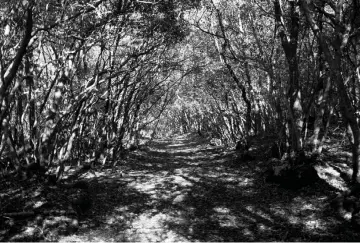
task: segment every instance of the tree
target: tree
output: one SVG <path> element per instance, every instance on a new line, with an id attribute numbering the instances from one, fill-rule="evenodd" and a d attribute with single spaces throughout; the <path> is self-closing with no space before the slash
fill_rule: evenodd
<path id="1" fill-rule="evenodd" d="M 139 119 L 153 112 L 156 119 L 169 102 L 172 85 L 168 82 L 172 75 L 168 72 L 177 61 L 171 61 L 167 59 L 173 55 L 172 48 L 188 34 L 186 24 L 181 17 L 183 12 L 196 6 L 198 1 L 159 1 L 155 3 L 138 1 L 99 1 L 45 1 L 41 2 L 27 1 L 16 3 L 8 1 L 0 8 L 2 13 L 12 12 L 8 19 L 2 19 L 1 28 L 5 30 L 2 37 L 1 61 L 0 112 L 0 158 L 11 158 L 19 168 L 27 163 L 35 163 L 48 167 L 56 165 L 60 179 L 65 164 L 74 160 L 94 163 L 107 158 L 117 159 L 122 149 L 130 143 L 141 123 Z"/>
<path id="2" fill-rule="evenodd" d="M 357 28 L 359 21 L 358 15 L 359 13 L 359 5 L 358 1 L 341 1 L 337 2 L 329 1 L 325 3 L 316 2 L 310 3 L 304 1 L 300 1 L 302 9 L 306 17 L 307 22 L 310 26 L 320 45 L 326 61 L 329 66 L 329 72 L 337 87 L 339 94 L 340 109 L 343 116 L 348 127 L 349 139 L 352 146 L 353 160 L 353 169 L 352 182 L 359 182 L 359 168 L 360 134 L 359 125 L 357 121 L 357 115 L 358 107 L 353 105 L 350 95 L 350 87 L 346 85 L 351 78 L 355 78 L 359 79 L 354 70 L 349 72 L 344 66 L 344 58 L 350 46 L 354 47 L 356 53 L 358 46 L 356 43 L 358 39 L 359 35 Z M 317 21 L 315 14 L 320 14 L 321 18 L 325 17 L 324 21 L 330 24 L 329 32 L 325 32 L 324 28 Z"/>

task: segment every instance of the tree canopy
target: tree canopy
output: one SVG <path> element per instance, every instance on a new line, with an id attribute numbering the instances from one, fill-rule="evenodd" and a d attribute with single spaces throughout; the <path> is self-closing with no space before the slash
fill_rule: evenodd
<path id="1" fill-rule="evenodd" d="M 358 1 L 277 1 L 153 0 L 108 0 L 46 1 L 24 0 L 20 1 L 3 1 L 1 6 L 0 93 L 0 157 L 2 161 L 11 160 L 11 164 L 17 168 L 32 162 L 57 168 L 60 178 L 64 163 L 75 160 L 95 163 L 116 160 L 131 145 L 138 145 L 140 136 L 167 136 L 178 133 L 197 132 L 203 136 L 220 139 L 223 144 L 230 146 L 260 134 L 276 134 L 277 140 L 285 145 L 288 156 L 296 157 L 305 152 L 321 153 L 326 136 L 332 126 L 339 126 L 348 136 L 353 156 L 353 182 L 359 179 L 360 132 L 358 119 L 359 109 L 359 43 L 360 9 Z"/>
<path id="2" fill-rule="evenodd" d="M 125 161 L 130 152 L 147 146 L 157 139 L 163 142 L 155 145 L 165 151 L 153 160 L 163 168 L 176 171 L 178 164 L 183 162 L 181 148 L 185 148 L 196 162 L 186 169 L 198 172 L 210 160 L 215 169 L 211 172 L 200 171 L 205 176 L 197 180 L 180 176 L 175 179 L 194 185 L 201 179 L 207 183 L 186 196 L 176 195 L 170 206 L 186 204 L 190 197 L 198 208 L 221 212 L 224 198 L 230 202 L 234 197 L 241 202 L 243 195 L 236 188 L 228 194 L 233 181 L 240 188 L 242 182 L 233 178 L 240 174 L 248 183 L 260 169 L 248 162 L 264 160 L 271 169 L 262 168 L 269 174 L 264 181 L 296 185 L 296 189 L 312 183 L 319 178 L 313 162 L 331 149 L 331 142 L 339 140 L 351 159 L 348 182 L 353 188 L 333 202 L 344 212 L 345 204 L 352 204 L 351 219 L 360 226 L 359 187 L 360 173 L 360 0 L 272 0 L 25 0 L 2 0 L 0 6 L 0 182 L 16 181 L 34 183 L 34 170 L 40 175 L 42 185 L 52 184 L 64 190 L 73 190 L 79 197 L 70 201 L 77 214 L 81 216 L 92 206 L 86 198 L 91 194 L 87 182 L 67 184 L 65 168 L 71 166 L 76 172 L 96 168 L 115 167 Z M 242 165 L 234 169 L 237 173 L 230 173 L 234 166 L 230 152 L 225 156 L 229 161 L 220 165 L 215 153 L 201 157 L 205 152 L 196 146 L 205 141 L 209 145 L 237 151 Z M 211 180 L 220 170 L 230 180 L 223 182 L 223 188 Z M 174 157 L 167 168 L 162 157 Z M 182 138 L 178 144 L 170 144 L 173 137 Z M 11 218 L 19 215 L 12 212 L 1 216 Z M 118 188 L 109 188 L 113 194 L 119 193 Z M 103 185 L 102 189 L 97 188 L 98 195 L 108 187 Z M 205 200 L 196 190 L 205 191 Z M 129 191 L 130 198 L 139 192 Z M 209 203 L 210 195 L 217 205 Z M 267 194 L 266 188 L 261 188 L 261 193 Z M 188 142 L 190 146 L 183 146 L 182 141 Z M 249 148 L 255 143 L 258 150 Z M 191 143 L 194 133 L 197 140 Z M 245 168 L 252 167 L 251 173 Z M 192 214 L 191 207 L 186 213 Z M 6 197 L 1 193 L 0 200 Z"/>

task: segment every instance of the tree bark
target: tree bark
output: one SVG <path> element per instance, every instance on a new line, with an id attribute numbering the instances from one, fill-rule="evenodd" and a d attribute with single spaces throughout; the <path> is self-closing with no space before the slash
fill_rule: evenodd
<path id="1" fill-rule="evenodd" d="M 8 95 L 8 90 L 15 77 L 20 66 L 23 58 L 26 53 L 29 42 L 30 43 L 33 26 L 33 17 L 32 6 L 29 6 L 27 10 L 27 15 L 26 19 L 25 32 L 19 48 L 13 61 L 5 72 L 3 80 L 1 80 L 0 93 L 0 132 L 2 129 L 3 121 L 7 115 L 8 106 L 7 101 L 3 107 L 3 105 Z"/>
<path id="2" fill-rule="evenodd" d="M 324 52 L 324 55 L 328 64 L 329 64 L 331 76 L 336 83 L 338 90 L 341 113 L 350 129 L 347 130 L 350 132 L 350 141 L 353 155 L 352 160 L 353 166 L 352 183 L 360 183 L 359 172 L 360 135 L 360 129 L 356 117 L 356 111 L 352 104 L 351 100 L 347 91 L 348 90 L 345 84 L 347 81 L 342 71 L 342 58 L 344 55 L 344 49 L 348 44 L 351 28 L 347 28 L 343 31 L 343 24 L 341 19 L 339 16 L 343 14 L 341 10 L 342 8 L 343 1 L 340 1 L 337 5 L 337 10 L 334 18 L 331 23 L 335 23 L 333 35 L 336 37 L 329 42 L 327 41 L 319 26 L 315 21 L 309 6 L 305 0 L 301 0 L 301 6 L 304 13 L 309 24 Z M 333 50 L 332 52 L 329 47 L 329 43 Z"/>
<path id="3" fill-rule="evenodd" d="M 222 49 L 220 46 L 217 38 L 214 34 L 214 40 L 222 62 L 230 73 L 230 75 L 240 89 L 241 90 L 241 94 L 246 106 L 245 127 L 244 126 L 245 133 L 245 137 L 247 138 L 248 137 L 250 133 L 252 120 L 251 117 L 252 110 L 251 101 L 249 100 L 247 91 L 245 85 L 243 85 L 237 76 L 229 62 L 225 54 L 226 48 L 229 48 L 229 42 L 226 36 L 225 37 L 225 32 L 221 17 L 221 15 L 218 9 L 216 9 L 217 13 L 217 16 L 221 31 L 224 39 L 224 43 Z"/>
<path id="4" fill-rule="evenodd" d="M 301 98 L 301 91 L 299 83 L 299 72 L 297 55 L 299 28 L 299 14 L 294 1 L 289 1 L 290 18 L 290 22 L 288 23 L 289 29 L 287 34 L 281 6 L 279 0 L 275 0 L 274 3 L 274 7 L 276 24 L 276 28 L 279 32 L 280 37 L 288 65 L 288 72 L 289 76 L 288 85 L 288 90 L 287 94 L 290 126 L 290 131 L 291 147 L 296 153 L 303 149 L 303 142 L 301 137 L 301 133 L 303 125 L 303 110 Z"/>

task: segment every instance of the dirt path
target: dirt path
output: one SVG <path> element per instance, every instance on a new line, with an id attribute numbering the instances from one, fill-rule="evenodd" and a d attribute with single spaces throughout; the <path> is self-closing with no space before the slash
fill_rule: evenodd
<path id="1" fill-rule="evenodd" d="M 295 192 L 279 188 L 270 184 L 265 184 L 261 175 L 262 168 L 260 162 L 243 163 L 237 159 L 234 153 L 223 151 L 219 148 L 211 147 L 196 137 L 183 136 L 172 139 L 154 141 L 148 151 L 138 151 L 130 155 L 127 164 L 121 165 L 122 175 L 119 170 L 112 173 L 105 171 L 98 174 L 98 178 L 93 178 L 92 187 L 94 206 L 87 220 L 81 221 L 81 227 L 75 235 L 62 238 L 61 241 L 207 241 L 313 241 L 321 240 L 332 241 L 359 240 L 348 225 L 341 224 L 332 215 L 326 214 L 325 205 L 329 195 L 325 194 L 330 190 L 326 184 L 315 185 L 316 187 Z"/>

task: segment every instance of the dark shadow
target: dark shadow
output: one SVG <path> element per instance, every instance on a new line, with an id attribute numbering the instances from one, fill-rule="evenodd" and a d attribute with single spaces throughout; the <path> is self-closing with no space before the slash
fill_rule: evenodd
<path id="1" fill-rule="evenodd" d="M 343 220 L 338 219 L 332 214 L 327 205 L 330 198 L 338 192 L 327 183 L 321 180 L 312 185 L 294 191 L 278 187 L 276 184 L 265 183 L 263 174 L 265 170 L 264 161 L 257 160 L 245 162 L 241 161 L 236 153 L 219 148 L 210 147 L 206 142 L 193 136 L 174 140 L 154 141 L 148 151 L 136 151 L 130 154 L 129 158 L 113 170 L 106 170 L 98 174 L 97 178 L 85 179 L 90 184 L 93 206 L 89 213 L 80 221 L 78 231 L 68 234 L 84 241 L 98 240 L 109 241 L 262 241 L 352 241 L 360 240 L 359 233 Z M 66 199 L 71 189 L 62 190 L 50 187 L 39 194 L 54 204 L 48 208 L 67 209 Z M 15 223 L 17 226 L 8 231 L 2 240 L 23 240 L 12 237 L 27 229 L 29 223 L 36 220 L 36 215 Z M 19 196 L 26 188 L 20 190 L 9 192 L 5 200 L 9 203 L 20 203 L 17 207 L 26 207 L 26 202 Z M 57 240 L 67 232 L 58 232 Z M 46 237 L 37 240 L 50 240 L 49 232 Z M 72 218 L 71 213 L 66 213 L 67 217 Z M 46 216 L 41 224 L 50 218 Z M 66 238 L 69 242 L 73 238 Z"/>

